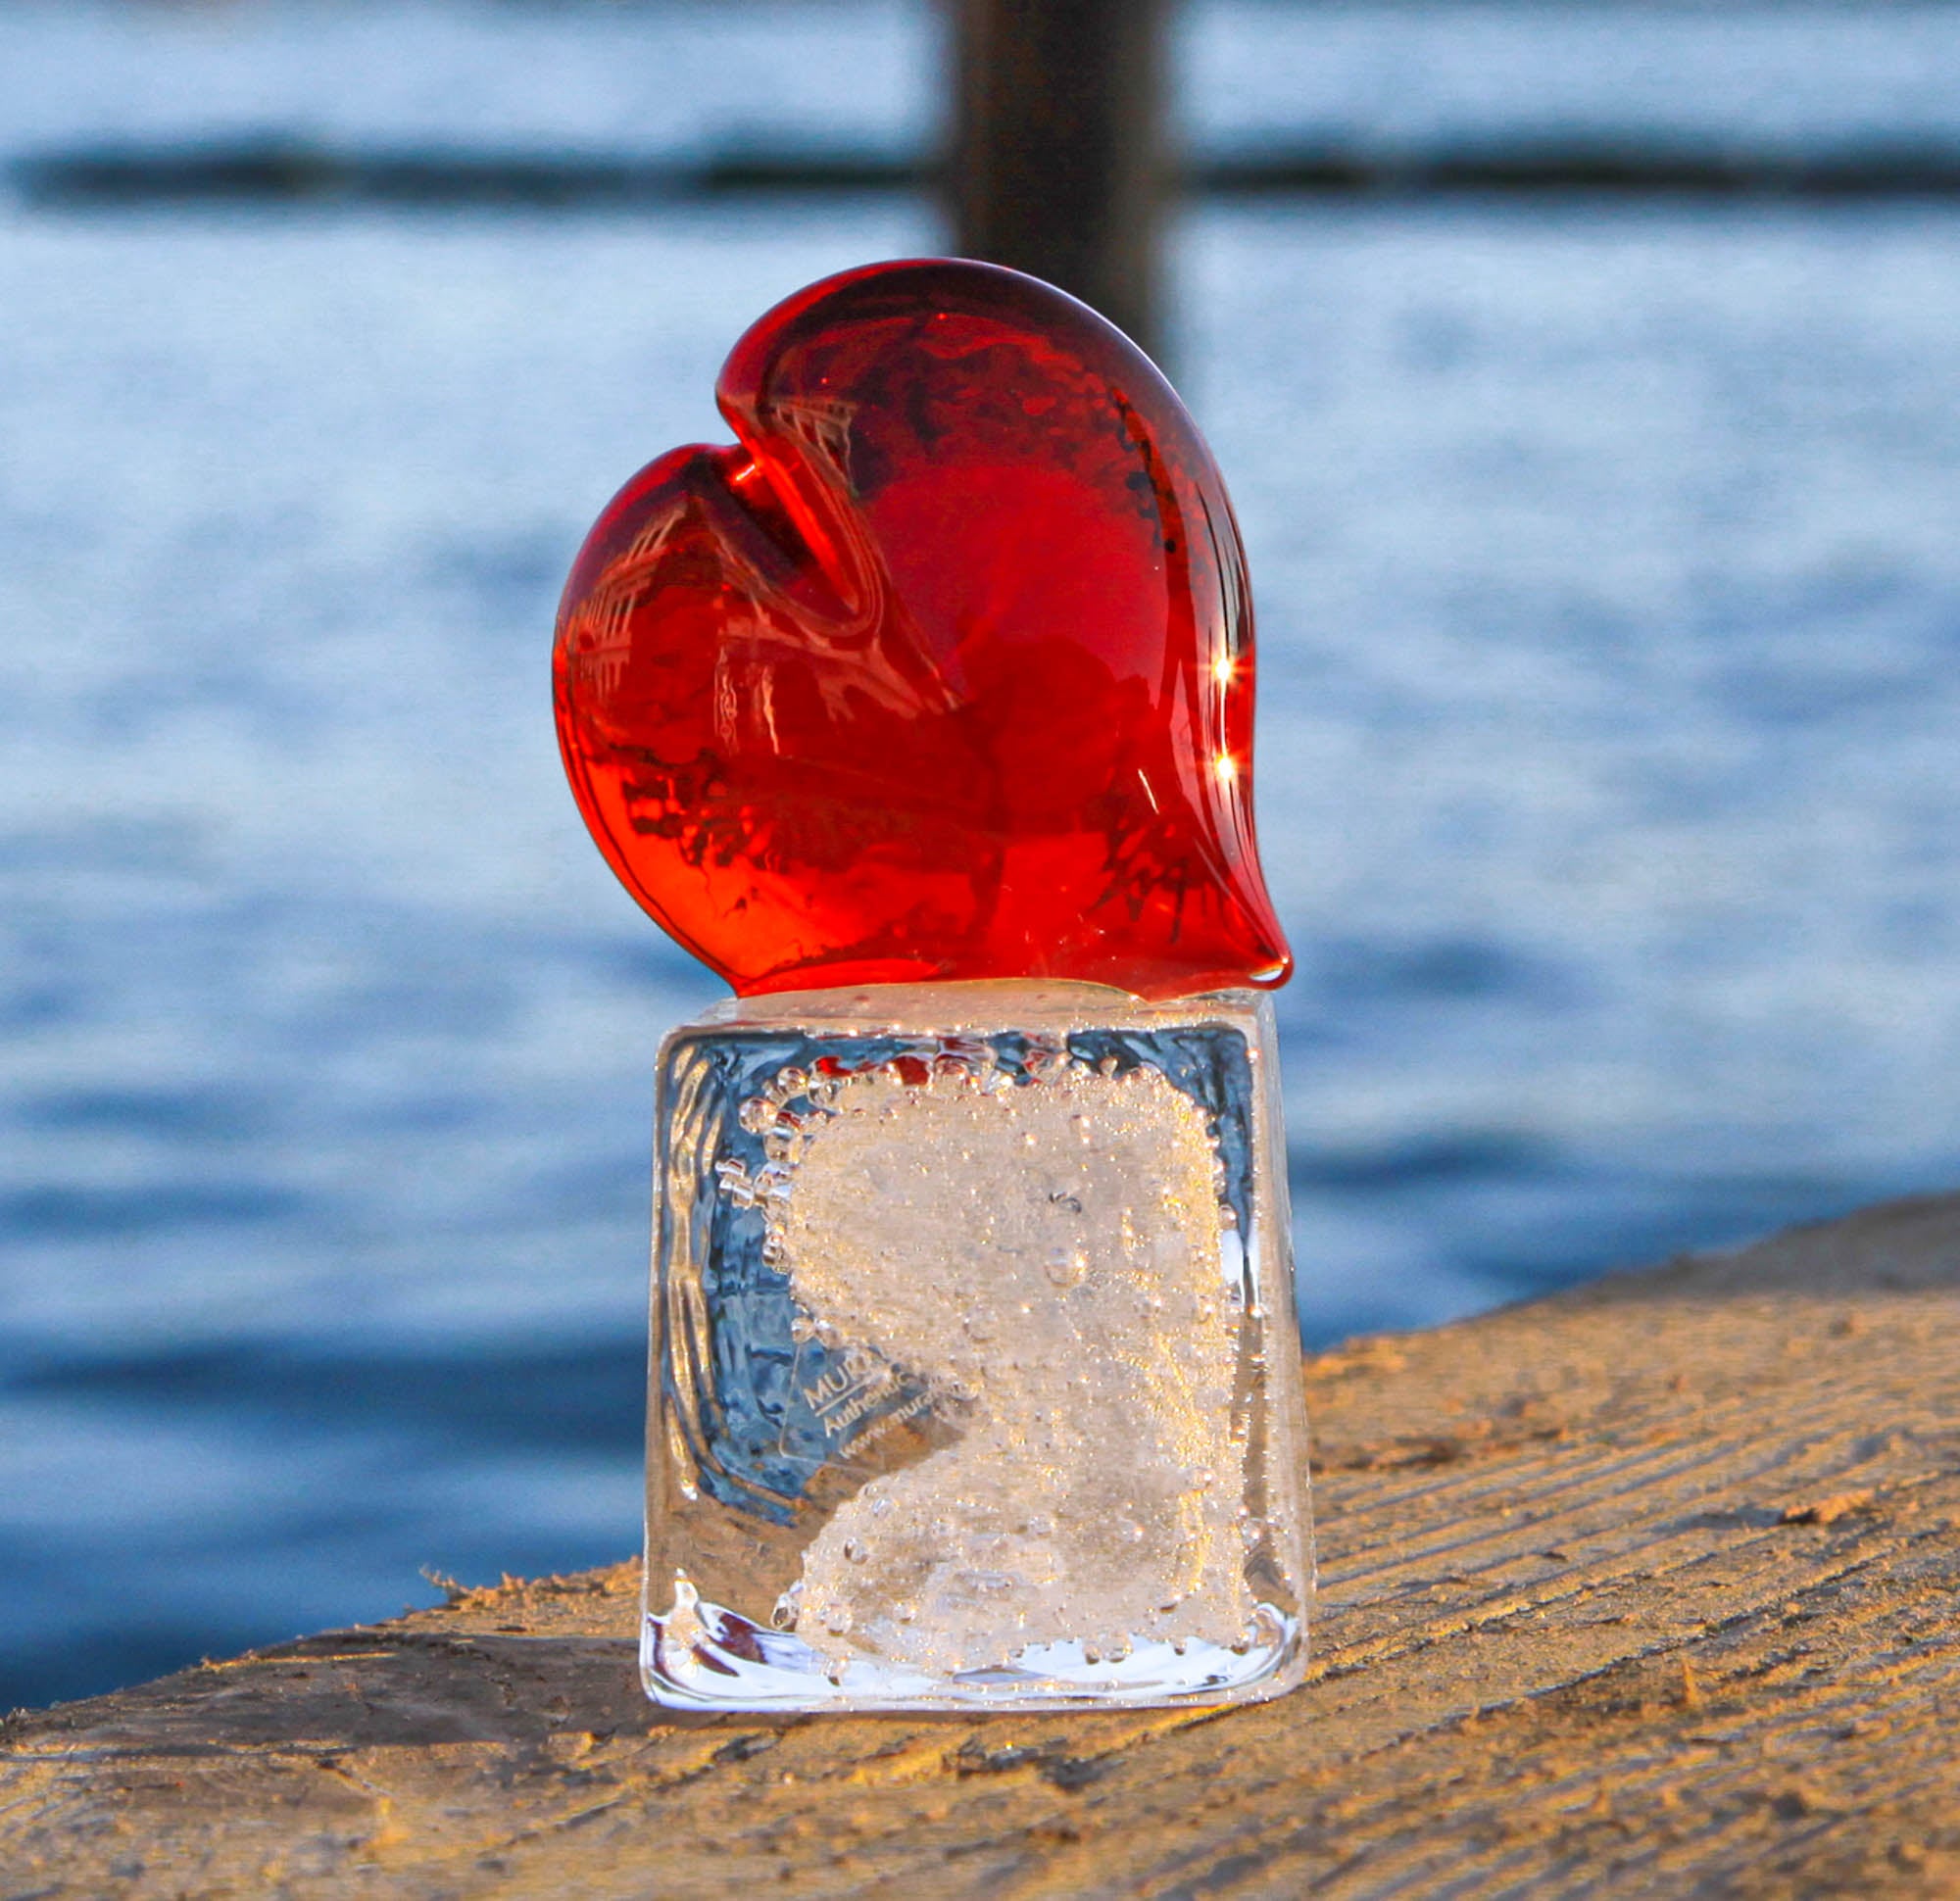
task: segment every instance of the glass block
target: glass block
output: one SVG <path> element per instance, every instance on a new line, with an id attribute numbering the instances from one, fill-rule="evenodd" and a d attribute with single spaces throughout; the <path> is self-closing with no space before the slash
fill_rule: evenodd
<path id="1" fill-rule="evenodd" d="M 1051 1708 L 1247 1700 L 1291 1688 L 1303 1669 L 1312 1559 L 1284 1159 L 1270 1004 L 1249 989 L 1152 1002 L 1095 985 L 1010 980 L 806 992 L 726 1001 L 670 1035 L 661 1052 L 643 1673 L 650 1695 L 670 1707 L 750 1711 Z"/>

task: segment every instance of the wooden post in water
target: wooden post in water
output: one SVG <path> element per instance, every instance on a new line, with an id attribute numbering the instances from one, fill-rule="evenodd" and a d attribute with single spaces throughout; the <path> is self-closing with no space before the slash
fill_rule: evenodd
<path id="1" fill-rule="evenodd" d="M 1165 0 L 954 0 L 956 21 L 956 129 L 950 192 L 959 254 L 1026 270 L 1058 285 L 1105 315 L 1149 352 L 1158 345 L 1158 230 L 1163 182 L 1162 102 Z"/>

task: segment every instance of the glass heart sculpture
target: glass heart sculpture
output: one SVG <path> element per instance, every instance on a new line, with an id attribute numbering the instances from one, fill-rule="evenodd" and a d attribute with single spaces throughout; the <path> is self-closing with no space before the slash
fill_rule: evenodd
<path id="1" fill-rule="evenodd" d="M 1281 1122 L 1270 1000 L 1291 960 L 1261 881 L 1250 817 L 1253 655 L 1244 558 L 1223 483 L 1188 415 L 1149 361 L 1096 315 L 1042 282 L 978 264 L 927 260 L 850 271 L 791 297 L 736 344 L 717 391 L 737 445 L 676 449 L 648 465 L 609 506 L 576 561 L 558 622 L 554 689 L 561 747 L 581 810 L 612 868 L 650 913 L 738 991 L 662 1044 L 642 1676 L 657 1701 L 696 1709 L 984 1709 L 1238 1700 L 1280 1693 L 1301 1678 L 1311 1576 Z"/>
<path id="2" fill-rule="evenodd" d="M 612 868 L 649 913 L 743 995 L 868 982 L 1042 977 L 1101 983 L 1152 998 L 1286 979 L 1291 957 L 1260 877 L 1251 818 L 1252 624 L 1242 547 L 1222 479 L 1184 407 L 1147 358 L 1096 314 L 1041 281 L 986 265 L 943 260 L 877 265 L 819 282 L 753 325 L 726 361 L 716 395 L 738 445 L 680 447 L 650 463 L 610 503 L 577 558 L 561 609 L 554 668 L 560 744 L 582 813 Z"/>

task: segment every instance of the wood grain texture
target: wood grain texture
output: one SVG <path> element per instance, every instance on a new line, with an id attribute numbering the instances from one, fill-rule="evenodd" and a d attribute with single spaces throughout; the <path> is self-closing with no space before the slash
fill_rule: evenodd
<path id="1" fill-rule="evenodd" d="M 1960 1894 L 1960 1198 L 1902 1203 L 1432 1332 L 1364 1340 L 1310 1364 L 1322 1570 L 1312 1678 L 1295 1696 L 1254 1708 L 1077 1717 L 673 1721 L 646 1707 L 631 1677 L 633 1568 L 460 1593 L 449 1608 L 213 1665 L 109 1697 L 12 1718 L 0 1738 L 0 1893 L 11 1901 L 167 1897 L 1064 1897 Z"/>

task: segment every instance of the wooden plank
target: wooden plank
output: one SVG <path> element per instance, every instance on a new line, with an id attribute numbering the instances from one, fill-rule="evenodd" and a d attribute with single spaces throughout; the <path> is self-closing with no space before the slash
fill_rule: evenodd
<path id="1" fill-rule="evenodd" d="M 630 1678 L 633 1568 L 461 1594 L 448 1608 L 185 1673 L 142 1688 L 12 1720 L 0 1740 L 0 1892 L 12 1900 L 195 1897 L 810 1896 L 1064 1897 L 1960 1894 L 1960 1198 L 1904 1203 L 1432 1332 L 1363 1340 L 1311 1365 L 1323 1570 L 1312 1681 L 1291 1698 L 1236 1711 L 939 1719 L 675 1720 L 645 1707 Z"/>
<path id="2" fill-rule="evenodd" d="M 1101 311 L 1149 352 L 1158 345 L 1158 231 L 1163 191 L 1163 0 L 957 0 L 955 136 L 950 188 L 958 254 L 1012 267 L 1045 278 Z"/>

